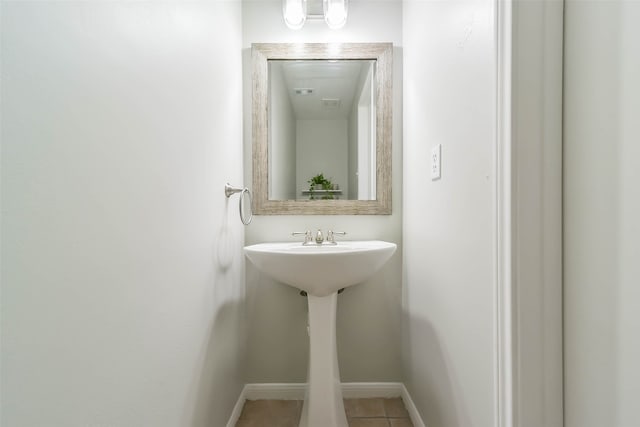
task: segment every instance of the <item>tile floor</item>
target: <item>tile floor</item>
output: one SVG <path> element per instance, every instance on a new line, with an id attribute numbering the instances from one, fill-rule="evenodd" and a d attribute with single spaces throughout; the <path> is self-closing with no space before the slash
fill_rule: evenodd
<path id="1" fill-rule="evenodd" d="M 344 399 L 345 410 L 350 427 L 413 427 L 407 411 L 401 398 L 367 398 L 365 399 Z M 296 400 L 247 400 L 244 406 L 236 427 L 297 427 L 299 422 L 302 408 L 302 401 Z"/>

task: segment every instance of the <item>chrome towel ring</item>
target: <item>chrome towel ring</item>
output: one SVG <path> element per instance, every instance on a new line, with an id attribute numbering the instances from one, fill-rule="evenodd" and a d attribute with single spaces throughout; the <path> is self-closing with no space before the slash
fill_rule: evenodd
<path id="1" fill-rule="evenodd" d="M 230 198 L 233 194 L 240 193 L 239 206 L 239 213 L 241 221 L 244 225 L 248 225 L 251 223 L 253 215 L 252 210 L 252 198 L 250 190 L 247 187 L 243 188 L 232 187 L 228 182 L 225 186 L 225 197 Z M 248 219 L 243 207 L 244 203 L 243 204 L 245 193 L 248 197 L 249 201 L 249 214 Z"/>

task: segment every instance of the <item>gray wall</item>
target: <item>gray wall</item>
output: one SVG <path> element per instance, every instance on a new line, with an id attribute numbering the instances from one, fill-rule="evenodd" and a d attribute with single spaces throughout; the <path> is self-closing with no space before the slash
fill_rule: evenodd
<path id="1" fill-rule="evenodd" d="M 381 239 L 401 244 L 402 186 L 402 6 L 401 1 L 356 1 L 349 4 L 349 21 L 341 31 L 330 31 L 324 22 L 308 22 L 302 30 L 290 31 L 283 22 L 281 1 L 261 1 L 243 2 L 244 90 L 245 182 L 251 182 L 251 122 L 250 47 L 253 42 L 394 42 L 393 132 L 393 215 L 383 216 L 256 216 L 246 232 L 246 243 L 296 240 L 290 236 L 291 231 L 323 229 L 343 230 L 348 232 L 347 239 Z M 343 381 L 399 381 L 402 376 L 400 349 L 401 317 L 401 252 L 400 248 L 380 273 L 366 283 L 350 288 L 339 297 L 337 318 L 339 362 Z M 247 368 L 245 378 L 247 382 L 304 382 L 307 374 L 308 349 L 306 300 L 293 288 L 272 281 L 247 264 L 246 278 L 248 313 L 248 333 Z"/>
<path id="2" fill-rule="evenodd" d="M 510 236 L 501 237 L 511 249 L 512 261 L 504 275 L 509 277 L 503 298 L 513 303 L 510 314 L 512 321 L 509 348 L 512 348 L 513 407 L 514 425 L 521 427 L 559 427 L 563 426 L 562 281 L 562 88 L 563 0 L 519 1 L 513 4 L 511 48 L 511 65 L 504 83 L 512 87 L 508 95 L 511 104 L 510 119 L 507 123 L 511 142 L 508 153 L 503 157 L 511 159 L 510 178 L 502 189 L 511 202 L 509 206 L 510 218 L 505 228 L 511 230 Z"/>
<path id="3" fill-rule="evenodd" d="M 2 302 L 1 421 L 2 426 L 167 426 L 225 426 L 243 384 L 240 379 L 244 264 L 241 248 L 244 237 L 235 200 L 227 201 L 223 194 L 224 182 L 242 183 L 241 6 L 239 2 L 2 2 L 2 225 Z"/>
<path id="4" fill-rule="evenodd" d="M 619 1 L 603 2 L 567 1 L 565 9 L 564 195 L 565 329 L 565 422 L 567 427 L 593 427 L 597 426 L 634 427 L 640 422 L 640 409 L 638 405 L 640 394 L 640 342 L 638 338 L 640 329 L 640 265 L 638 257 L 640 253 L 640 139 L 640 51 L 638 45 L 640 38 L 640 3 Z"/>

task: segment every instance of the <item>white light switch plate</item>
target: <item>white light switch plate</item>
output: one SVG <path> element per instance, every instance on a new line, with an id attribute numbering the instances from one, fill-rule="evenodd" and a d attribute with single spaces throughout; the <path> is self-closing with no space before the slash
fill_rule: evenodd
<path id="1" fill-rule="evenodd" d="M 441 178 L 441 143 L 432 148 L 431 157 L 431 180 L 437 180 Z"/>

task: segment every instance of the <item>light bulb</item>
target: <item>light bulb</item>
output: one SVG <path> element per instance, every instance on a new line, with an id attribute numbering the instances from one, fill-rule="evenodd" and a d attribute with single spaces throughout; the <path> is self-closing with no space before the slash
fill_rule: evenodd
<path id="1" fill-rule="evenodd" d="M 296 30 L 302 28 L 306 20 L 307 10 L 306 6 L 307 6 L 306 0 L 283 0 L 283 14 L 286 25 L 290 28 Z"/>
<path id="2" fill-rule="evenodd" d="M 324 17 L 327 24 L 331 29 L 339 29 L 343 27 L 346 23 L 348 11 L 348 0 L 323 0 Z"/>

